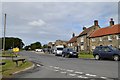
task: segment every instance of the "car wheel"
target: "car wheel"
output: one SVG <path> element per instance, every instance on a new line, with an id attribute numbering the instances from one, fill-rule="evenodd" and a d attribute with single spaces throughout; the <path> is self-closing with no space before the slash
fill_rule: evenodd
<path id="1" fill-rule="evenodd" d="M 119 56 L 118 55 L 114 55 L 113 58 L 114 61 L 118 61 L 119 60 Z"/>
<path id="2" fill-rule="evenodd" d="M 100 60 L 100 56 L 99 55 L 95 55 L 95 59 L 98 60 Z"/>

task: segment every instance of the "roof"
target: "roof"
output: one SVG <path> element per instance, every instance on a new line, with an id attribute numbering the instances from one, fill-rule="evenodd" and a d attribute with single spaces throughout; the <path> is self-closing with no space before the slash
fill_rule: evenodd
<path id="1" fill-rule="evenodd" d="M 100 28 L 100 29 L 94 31 L 90 36 L 91 37 L 98 37 L 107 35 L 116 34 L 120 33 L 120 24 L 115 24 L 117 25 L 109 26 L 104 28 Z"/>
<path id="2" fill-rule="evenodd" d="M 78 37 L 84 35 L 86 35 L 88 33 L 90 33 L 88 32 L 92 30 L 94 26 L 90 26 L 92 27 L 87 28 L 83 31 L 80 33 Z"/>
<path id="3" fill-rule="evenodd" d="M 68 41 L 68 43 L 72 43 L 76 41 L 77 41 L 77 36 L 76 36 L 72 38 Z"/>

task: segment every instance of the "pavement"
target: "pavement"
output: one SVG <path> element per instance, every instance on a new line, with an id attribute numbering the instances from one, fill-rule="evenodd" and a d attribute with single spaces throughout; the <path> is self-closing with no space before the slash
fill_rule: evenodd
<path id="1" fill-rule="evenodd" d="M 35 68 L 33 69 L 31 69 L 27 71 L 14 75 L 14 78 L 72 78 L 89 79 L 97 79 L 114 80 L 116 78 L 118 78 L 118 62 L 107 60 L 102 60 L 98 61 L 93 59 L 86 59 L 70 58 L 65 58 L 54 56 L 54 54 L 45 54 L 40 52 L 36 54 L 36 52 L 31 52 L 24 51 L 19 53 L 23 56 L 27 56 L 27 59 L 31 61 L 35 64 Z"/>

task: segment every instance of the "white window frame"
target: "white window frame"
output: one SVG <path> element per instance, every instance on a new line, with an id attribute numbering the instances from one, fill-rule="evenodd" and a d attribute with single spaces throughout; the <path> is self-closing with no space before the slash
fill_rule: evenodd
<path id="1" fill-rule="evenodd" d="M 119 39 L 120 39 L 119 35 L 120 37 L 120 34 L 119 34 L 117 35 L 116 36 L 117 41 Z"/>
<path id="2" fill-rule="evenodd" d="M 92 42 L 95 42 L 96 41 L 95 38 L 92 38 Z"/>
<path id="3" fill-rule="evenodd" d="M 108 40 L 111 41 L 112 40 L 111 36 L 108 36 Z"/>
<path id="4" fill-rule="evenodd" d="M 92 49 L 95 49 L 95 46 L 92 46 Z"/>
<path id="5" fill-rule="evenodd" d="M 81 37 L 80 40 L 80 42 L 84 42 L 84 37 Z"/>
<path id="6" fill-rule="evenodd" d="M 81 49 L 82 50 L 84 50 L 84 46 L 82 44 Z"/>
<path id="7" fill-rule="evenodd" d="M 101 40 L 99 41 L 102 41 L 102 37 L 98 38 Z"/>

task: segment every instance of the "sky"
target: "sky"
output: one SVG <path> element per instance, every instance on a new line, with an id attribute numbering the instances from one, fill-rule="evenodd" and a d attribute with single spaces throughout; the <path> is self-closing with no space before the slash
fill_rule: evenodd
<path id="1" fill-rule="evenodd" d="M 2 18 L 2 26 L 0 30 L 2 33 L 1 38 L 3 35 L 4 20 L 4 16 L 5 12 L 7 15 L 6 34 L 7 37 L 17 37 L 22 39 L 26 46 L 30 44 L 38 41 L 42 43 L 42 44 L 46 44 L 49 42 L 53 42 L 57 40 L 62 40 L 69 41 L 72 36 L 73 31 L 76 35 L 76 36 L 80 34 L 82 31 L 82 29 L 85 25 L 85 27 L 89 27 L 93 25 L 94 20 L 98 20 L 100 27 L 104 27 L 109 26 L 110 17 L 111 18 L 113 18 L 115 22 L 115 24 L 118 24 L 118 2 L 9 2 L 5 1 L 7 2 L 2 2 L 2 14 L 1 12 Z"/>

